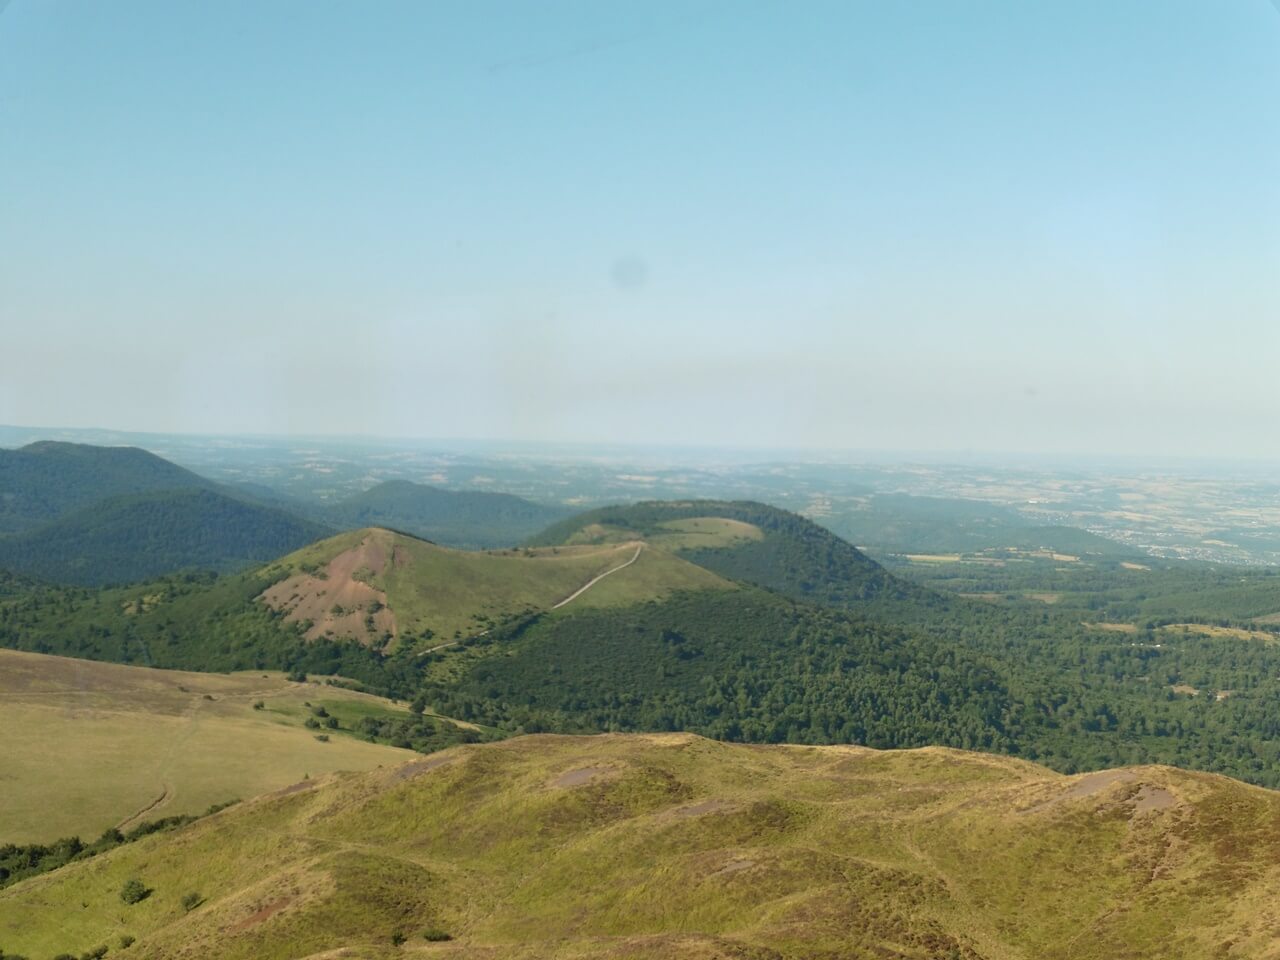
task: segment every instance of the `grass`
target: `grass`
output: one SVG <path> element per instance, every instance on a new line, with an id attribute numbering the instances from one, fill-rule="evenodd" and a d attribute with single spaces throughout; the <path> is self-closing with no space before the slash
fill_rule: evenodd
<path id="1" fill-rule="evenodd" d="M 661 522 L 657 526 L 664 532 L 652 535 L 648 539 L 650 543 L 663 549 L 675 551 L 687 549 L 732 547 L 747 542 L 764 540 L 764 532 L 756 525 L 725 517 L 698 517 Z"/>
<path id="2" fill-rule="evenodd" d="M 0 793 L 0 843 L 45 842 L 76 833 L 88 839 L 146 809 L 146 818 L 201 812 L 213 804 L 254 795 L 333 770 L 365 770 L 414 755 L 408 752 L 340 736 L 324 744 L 302 725 L 306 700 L 328 704 L 335 715 L 398 709 L 387 701 L 334 687 L 287 682 L 281 674 L 209 674 L 166 671 L 0 650 L 0 723 L 7 733 Z M 272 710 L 252 709 L 258 699 L 273 706 Z"/>
<path id="3" fill-rule="evenodd" d="M 300 790 L 252 800 L 171 834 L 153 837 L 0 892 L 0 946 L 35 956 L 79 952 L 127 933 L 138 938 L 130 957 L 288 958 L 345 948 L 360 957 L 787 958 L 880 957 L 1209 958 L 1230 941 L 1242 957 L 1270 950 L 1269 906 L 1280 891 L 1280 795 L 1213 776 L 1148 766 L 1102 776 L 1064 777 L 1023 761 L 935 748 L 887 753 L 860 748 L 732 745 L 676 735 L 532 737 L 446 751 L 402 767 L 318 778 Z M 124 908 L 118 890 L 133 876 L 155 891 L 146 901 Z M 187 914 L 180 897 L 197 889 L 206 902 Z M 1144 796 L 1164 799 L 1144 809 Z"/>

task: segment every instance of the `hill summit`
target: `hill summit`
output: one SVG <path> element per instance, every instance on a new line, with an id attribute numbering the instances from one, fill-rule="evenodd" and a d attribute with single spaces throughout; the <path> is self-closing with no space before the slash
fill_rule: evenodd
<path id="1" fill-rule="evenodd" d="M 603 543 L 627 539 L 643 539 L 730 579 L 754 584 L 797 599 L 833 605 L 918 596 L 920 591 L 897 579 L 849 543 L 807 518 L 783 509 L 751 501 L 688 500 L 682 501 L 649 501 L 627 506 L 612 506 L 589 511 L 556 524 L 528 542 L 533 545 Z"/>
<path id="2" fill-rule="evenodd" d="M 637 540 L 561 547 L 476 551 L 455 550 L 388 529 L 368 528 L 340 534 L 297 551 L 255 574 L 270 584 L 259 599 L 291 622 L 301 623 L 308 639 L 353 640 L 388 651 L 403 647 L 428 649 L 480 634 L 520 616 L 559 608 L 656 599 L 675 590 L 732 589 L 732 585 L 710 572 Z"/>

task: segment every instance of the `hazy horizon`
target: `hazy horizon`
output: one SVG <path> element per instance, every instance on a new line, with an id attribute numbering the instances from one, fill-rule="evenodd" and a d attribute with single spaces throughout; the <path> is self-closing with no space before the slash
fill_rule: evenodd
<path id="1" fill-rule="evenodd" d="M 226 3 L 207 7 L 136 1 L 95 7 L 15 1 L 0 8 L 0 130 L 7 184 L 0 192 L 0 425 L 104 424 L 107 431 L 208 435 L 345 436 L 739 449 L 1278 460 L 1273 362 L 1280 346 L 1280 12 L 1270 2 L 1032 5 L 723 3 L 608 5 Z"/>
<path id="2" fill-rule="evenodd" d="M 669 457 L 673 463 L 693 465 L 785 463 L 904 466 L 912 464 L 954 465 L 1018 470 L 1022 467 L 1092 469 L 1098 468 L 1159 469 L 1270 469 L 1280 464 L 1280 456 L 1169 455 L 1142 453 L 1109 453 L 1085 450 L 1062 451 L 961 448 L 854 448 L 676 443 L 672 442 L 549 440 L 533 438 L 445 436 L 392 436 L 369 432 L 356 434 L 160 431 L 0 423 L 0 448 L 14 448 L 46 440 L 114 446 L 169 442 L 211 443 L 239 441 L 248 444 L 285 447 L 309 443 L 340 448 L 347 444 L 385 450 L 398 449 L 499 456 L 556 457 L 645 461 L 645 457 Z"/>

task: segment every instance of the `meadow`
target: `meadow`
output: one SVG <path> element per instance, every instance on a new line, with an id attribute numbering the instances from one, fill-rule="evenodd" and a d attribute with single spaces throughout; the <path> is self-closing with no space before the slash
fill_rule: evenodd
<path id="1" fill-rule="evenodd" d="M 330 714 L 343 718 L 348 731 L 361 714 L 407 715 L 407 707 L 335 686 L 290 682 L 278 671 L 226 675 L 168 671 L 0 650 L 0 721 L 6 731 L 4 762 L 0 775 L 0 843 L 46 842 L 74 834 L 91 839 L 113 825 L 126 828 L 148 819 L 201 812 L 212 805 L 253 796 L 303 779 L 337 770 L 365 770 L 413 757 L 412 752 L 358 739 L 340 730 L 311 730 L 304 725 L 311 709 L 304 704 L 328 705 Z"/>

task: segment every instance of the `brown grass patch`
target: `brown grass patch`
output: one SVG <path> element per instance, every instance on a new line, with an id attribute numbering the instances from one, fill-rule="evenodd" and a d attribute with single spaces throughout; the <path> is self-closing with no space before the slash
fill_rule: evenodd
<path id="1" fill-rule="evenodd" d="M 294 901 L 295 897 L 283 897 L 270 902 L 249 916 L 228 928 L 226 932 L 234 934 L 243 932 L 264 922 L 283 910 Z"/>

